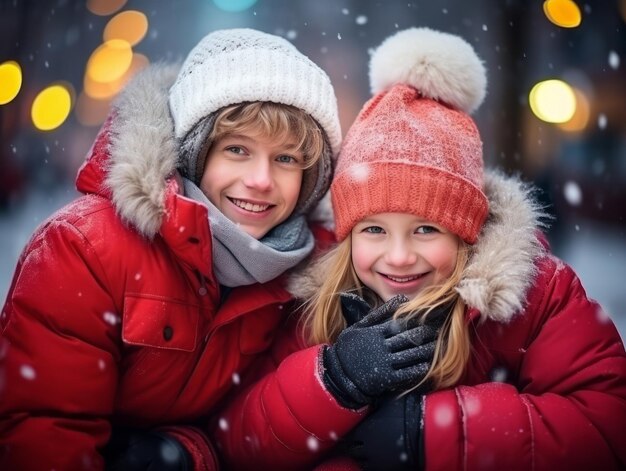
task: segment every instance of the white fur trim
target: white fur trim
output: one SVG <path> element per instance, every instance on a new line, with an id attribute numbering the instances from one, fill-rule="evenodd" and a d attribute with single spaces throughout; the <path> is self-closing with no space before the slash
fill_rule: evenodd
<path id="1" fill-rule="evenodd" d="M 485 97 L 487 81 L 485 68 L 471 45 L 458 36 L 425 28 L 411 28 L 399 32 L 388 38 L 375 50 L 370 61 L 370 84 L 373 95 L 399 84 L 407 84 L 419 90 L 424 96 L 443 102 L 467 113 L 471 113 L 479 107 Z"/>
<path id="2" fill-rule="evenodd" d="M 173 131 L 173 124 L 167 104 L 168 90 L 176 77 L 179 67 L 175 65 L 154 65 L 137 75 L 115 102 L 114 107 L 115 116 L 111 126 L 110 156 L 111 160 L 106 183 L 112 192 L 112 199 L 120 218 L 133 226 L 144 236 L 150 238 L 154 237 L 159 230 L 165 209 L 164 204 L 166 178 L 174 173 L 178 158 L 176 143 Z"/>
<path id="3" fill-rule="evenodd" d="M 523 309 L 527 291 L 531 286 L 536 275 L 535 259 L 545 250 L 536 236 L 545 215 L 532 196 L 533 189 L 516 178 L 508 178 L 499 173 L 485 173 L 485 192 L 489 198 L 490 210 L 488 219 L 479 237 L 479 243 L 474 246 L 474 252 L 465 270 L 457 290 L 468 305 L 479 310 L 482 318 L 507 322 Z"/>

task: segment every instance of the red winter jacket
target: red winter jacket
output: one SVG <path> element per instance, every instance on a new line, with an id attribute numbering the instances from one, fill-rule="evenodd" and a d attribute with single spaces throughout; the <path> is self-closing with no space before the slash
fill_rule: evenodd
<path id="1" fill-rule="evenodd" d="M 423 405 L 423 429 L 426 471 L 443 470 L 611 470 L 626 469 L 626 356 L 622 342 L 612 322 L 595 302 L 588 299 L 576 275 L 568 266 L 548 253 L 537 238 L 537 214 L 529 195 L 517 181 L 491 174 L 485 179 L 491 214 L 457 289 L 468 305 L 467 316 L 472 342 L 472 352 L 465 378 L 454 388 L 426 394 Z M 357 469 L 354 461 L 325 458 L 325 453 L 361 419 L 361 415 L 335 412 L 318 376 L 316 358 L 319 346 L 289 356 L 275 371 L 235 399 L 222 413 L 221 425 L 213 433 L 231 469 L 315 469 L 334 470 Z"/>
<path id="2" fill-rule="evenodd" d="M 49 218 L 35 233 L 20 257 L 0 320 L 0 470 L 71 470 L 104 468 L 100 451 L 108 440 L 112 423 L 148 427 L 204 423 L 219 401 L 250 374 L 258 374 L 260 363 L 274 363 L 271 348 L 278 333 L 286 328 L 288 305 L 293 297 L 285 288 L 286 276 L 268 283 L 232 289 L 224 301 L 212 271 L 211 244 L 206 207 L 178 194 L 179 186 L 172 176 L 177 160 L 172 124 L 167 107 L 167 91 L 177 71 L 157 67 L 123 94 L 114 114 L 96 140 L 88 160 L 78 173 L 77 186 L 84 195 Z M 204 431 L 195 427 L 169 429 L 189 448 L 198 469 L 217 469 L 217 459 Z M 291 333 L 288 344 L 272 347 L 281 350 L 295 349 L 297 339 Z"/>

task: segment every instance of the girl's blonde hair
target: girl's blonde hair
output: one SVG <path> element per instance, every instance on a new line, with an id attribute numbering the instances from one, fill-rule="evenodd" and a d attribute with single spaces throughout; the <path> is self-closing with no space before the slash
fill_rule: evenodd
<path id="1" fill-rule="evenodd" d="M 304 154 L 304 168 L 310 168 L 319 160 L 324 151 L 325 141 L 321 129 L 313 118 L 305 112 L 295 107 L 271 102 L 252 102 L 233 105 L 223 108 L 218 114 L 208 140 L 213 142 L 228 134 L 241 134 L 262 135 L 281 141 L 289 141 Z"/>
<path id="2" fill-rule="evenodd" d="M 434 360 L 424 381 L 430 380 L 435 389 L 453 386 L 462 378 L 470 352 L 470 343 L 469 332 L 465 319 L 465 304 L 455 289 L 461 277 L 469 257 L 469 248 L 460 238 L 454 272 L 442 284 L 426 288 L 415 298 L 400 307 L 393 317 L 418 318 L 422 321 L 427 321 L 428 317 L 437 307 L 447 305 L 452 306 L 440 331 L 436 344 Z M 373 306 L 380 303 L 380 299 L 370 290 L 365 287 L 358 278 L 351 262 L 351 234 L 317 262 L 316 266 L 324 271 L 324 280 L 320 289 L 306 304 L 305 328 L 312 344 L 331 343 L 335 341 L 341 331 L 347 327 L 342 313 L 338 293 L 349 291 L 354 292 L 365 298 Z"/>

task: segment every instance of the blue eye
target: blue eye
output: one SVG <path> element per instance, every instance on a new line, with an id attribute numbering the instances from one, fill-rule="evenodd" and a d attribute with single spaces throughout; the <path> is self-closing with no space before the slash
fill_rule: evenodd
<path id="1" fill-rule="evenodd" d="M 228 151 L 237 154 L 242 155 L 240 154 L 244 154 L 244 150 L 242 147 L 238 146 L 230 146 L 225 149 Z"/>
<path id="2" fill-rule="evenodd" d="M 366 232 L 374 234 L 380 234 L 384 233 L 384 230 L 379 226 L 369 226 L 364 229 L 363 228 L 363 232 Z"/>
<path id="3" fill-rule="evenodd" d="M 431 226 L 424 225 L 426 226 L 421 226 L 416 229 L 416 233 L 423 234 L 428 234 L 441 232 L 435 227 Z"/>
<path id="4" fill-rule="evenodd" d="M 279 155 L 276 160 L 282 163 L 288 163 L 297 162 L 297 160 L 295 157 L 288 155 Z"/>

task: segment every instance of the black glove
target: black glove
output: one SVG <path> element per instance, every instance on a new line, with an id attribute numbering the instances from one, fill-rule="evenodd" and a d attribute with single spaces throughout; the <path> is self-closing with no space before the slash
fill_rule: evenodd
<path id="1" fill-rule="evenodd" d="M 389 471 L 394 470 L 409 470 L 414 471 L 423 468 L 423 451 L 420 443 L 423 439 L 421 432 L 421 394 L 413 391 L 399 398 L 393 397 L 387 397 L 380 403 L 380 407 L 363 420 L 359 425 L 344 438 L 344 446 L 349 456 L 359 463 L 360 467 L 364 470 Z"/>
<path id="2" fill-rule="evenodd" d="M 324 349 L 322 358 L 324 370 L 323 379 L 326 386 L 343 406 L 356 409 L 371 403 L 378 397 L 390 391 L 406 389 L 420 382 L 429 370 L 434 351 L 437 330 L 431 326 L 409 321 L 403 319 L 395 320 L 390 318 L 400 305 L 409 299 L 401 295 L 393 298 L 370 312 L 363 318 L 341 332 L 335 344 Z M 353 294 L 342 294 L 341 299 L 344 316 L 348 318 L 360 318 L 362 313 L 371 309 L 363 299 Z"/>
<path id="3" fill-rule="evenodd" d="M 193 471 L 193 461 L 187 450 L 175 439 L 167 434 L 153 431 L 124 428 L 115 428 L 109 442 L 103 452 L 106 471 Z"/>

